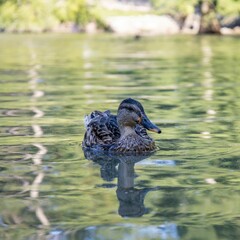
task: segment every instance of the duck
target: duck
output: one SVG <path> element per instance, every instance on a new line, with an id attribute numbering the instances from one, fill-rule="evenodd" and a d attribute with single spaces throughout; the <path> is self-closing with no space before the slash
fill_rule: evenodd
<path id="1" fill-rule="evenodd" d="M 122 101 L 119 106 L 117 111 L 117 115 L 113 115 L 109 110 L 103 112 L 96 110 L 91 113 L 85 117 L 85 124 L 86 130 L 82 144 L 83 149 L 84 148 L 106 151 L 112 153 L 129 154 L 133 153 L 140 154 L 155 151 L 156 147 L 154 140 L 148 135 L 146 130 L 152 131 L 157 133 L 161 133 L 161 129 L 151 122 L 147 116 L 141 103 L 133 98 L 127 98 Z"/>

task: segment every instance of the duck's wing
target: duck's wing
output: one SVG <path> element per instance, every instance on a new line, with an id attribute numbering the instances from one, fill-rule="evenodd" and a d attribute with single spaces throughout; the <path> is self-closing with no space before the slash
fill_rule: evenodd
<path id="1" fill-rule="evenodd" d="M 117 119 L 115 115 L 109 114 L 109 117 L 107 118 L 106 125 L 107 129 L 112 133 L 113 140 L 114 142 L 118 139 L 120 138 L 120 131 L 117 123 Z"/>
<path id="2" fill-rule="evenodd" d="M 85 124 L 87 129 L 84 138 L 82 145 L 85 147 L 89 147 L 107 145 L 112 144 L 120 137 L 120 133 L 117 124 L 116 117 L 109 112 L 111 111 L 102 112 L 98 111 L 94 111 L 89 115 L 85 118 Z"/>

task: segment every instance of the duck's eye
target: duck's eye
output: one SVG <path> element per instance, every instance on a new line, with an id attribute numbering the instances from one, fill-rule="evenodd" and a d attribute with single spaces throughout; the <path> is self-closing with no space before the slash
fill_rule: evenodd
<path id="1" fill-rule="evenodd" d="M 141 117 L 138 117 L 136 121 L 136 123 L 140 124 L 142 121 Z"/>
<path id="2" fill-rule="evenodd" d="M 134 107 L 128 107 L 126 108 L 130 111 L 136 111 L 132 108 Z"/>

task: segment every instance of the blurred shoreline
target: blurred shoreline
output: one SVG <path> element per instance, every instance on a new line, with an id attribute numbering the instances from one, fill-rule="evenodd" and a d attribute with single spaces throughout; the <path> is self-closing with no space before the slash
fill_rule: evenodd
<path id="1" fill-rule="evenodd" d="M 174 6 L 170 6 L 174 9 L 167 8 L 164 4 L 152 7 L 154 2 L 161 3 L 161 0 L 67 0 L 52 0 L 47 3 L 43 3 L 39 6 L 32 0 L 26 2 L 22 1 L 17 1 L 22 4 L 17 4 L 10 0 L 3 3 L 0 2 L 0 33 L 43 33 L 48 32 L 57 33 L 79 33 L 96 34 L 106 32 L 124 36 L 134 36 L 136 37 L 147 36 L 185 34 L 195 35 L 204 34 L 240 35 L 240 15 L 235 15 L 223 16 L 218 13 L 217 1 L 203 0 L 205 1 L 196 1 L 195 4 L 185 1 L 182 7 L 176 0 Z"/>

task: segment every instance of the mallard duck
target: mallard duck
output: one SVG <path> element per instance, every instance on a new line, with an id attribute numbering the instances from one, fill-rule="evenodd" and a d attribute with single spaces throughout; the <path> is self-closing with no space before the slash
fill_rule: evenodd
<path id="1" fill-rule="evenodd" d="M 85 148 L 91 148 L 100 149 L 105 151 L 123 153 L 140 153 L 149 152 L 155 150 L 155 144 L 152 138 L 147 134 L 146 129 L 157 133 L 161 133 L 161 130 L 154 124 L 150 121 L 146 115 L 143 107 L 141 103 L 131 98 L 127 98 L 121 102 L 118 109 L 117 116 L 111 114 L 109 110 L 104 112 L 96 111 L 85 117 L 85 125 L 87 129 L 85 133 L 84 138 L 82 145 Z"/>

